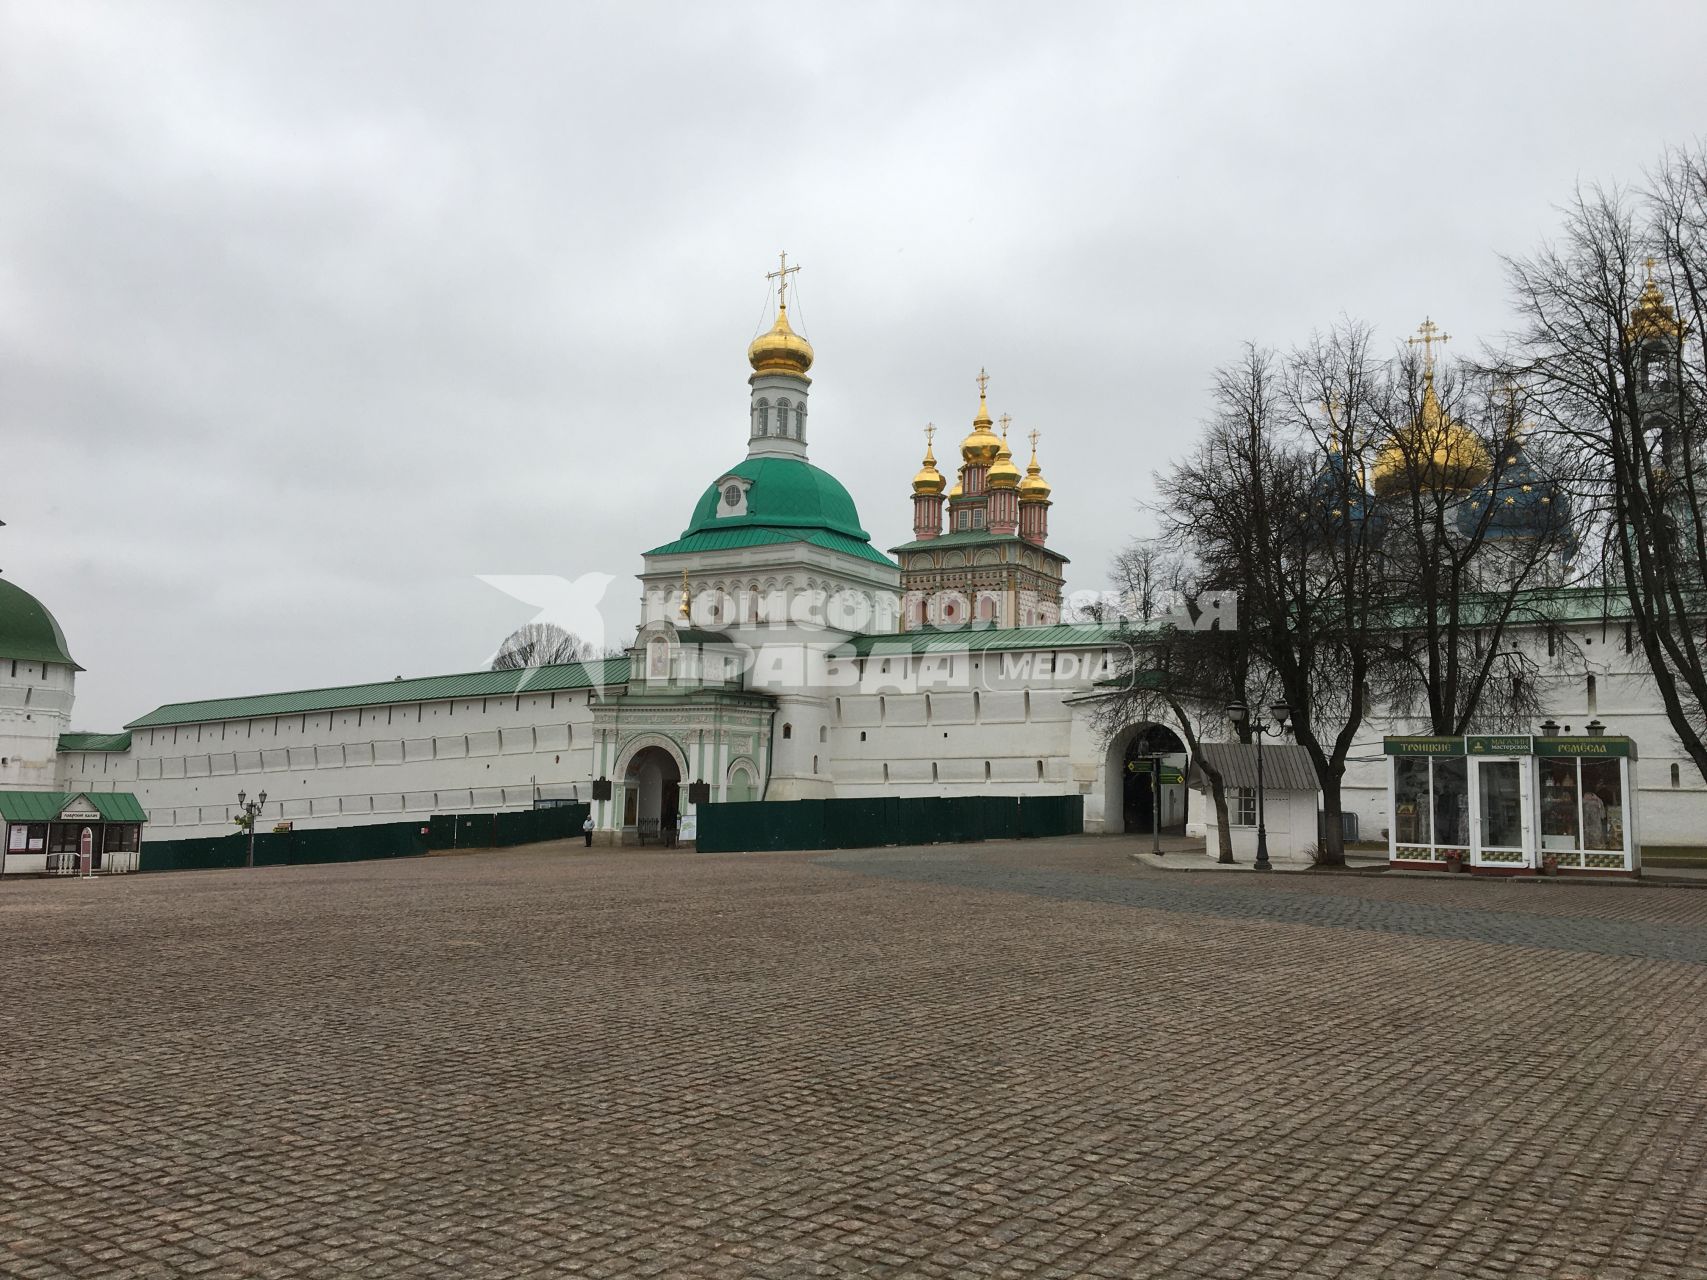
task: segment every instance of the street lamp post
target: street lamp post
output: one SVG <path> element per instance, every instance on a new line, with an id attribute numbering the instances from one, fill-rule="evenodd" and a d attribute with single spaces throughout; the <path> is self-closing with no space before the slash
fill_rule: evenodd
<path id="1" fill-rule="evenodd" d="M 245 791 L 240 790 L 238 794 L 239 808 L 247 818 L 247 849 L 246 866 L 251 869 L 254 865 L 255 826 L 267 798 L 266 791 L 261 791 L 255 801 L 248 801 Z"/>
<path id="2" fill-rule="evenodd" d="M 1255 739 L 1257 784 L 1257 826 L 1256 855 L 1253 869 L 1259 871 L 1272 871 L 1272 866 L 1267 849 L 1264 775 L 1263 764 L 1263 739 L 1269 736 L 1284 737 L 1292 714 L 1291 708 L 1283 702 L 1276 702 L 1269 710 L 1273 725 L 1250 723 L 1249 728 Z M 1248 707 L 1240 701 L 1226 708 L 1229 718 L 1236 728 L 1245 726 L 1249 715 Z"/>

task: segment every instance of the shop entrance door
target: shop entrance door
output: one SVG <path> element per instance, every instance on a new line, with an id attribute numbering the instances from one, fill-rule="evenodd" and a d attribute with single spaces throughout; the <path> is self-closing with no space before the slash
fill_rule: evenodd
<path id="1" fill-rule="evenodd" d="M 1472 865 L 1511 868 L 1525 868 L 1534 866 L 1529 771 L 1526 760 L 1477 757 L 1474 761 L 1477 776 L 1472 853 Z"/>

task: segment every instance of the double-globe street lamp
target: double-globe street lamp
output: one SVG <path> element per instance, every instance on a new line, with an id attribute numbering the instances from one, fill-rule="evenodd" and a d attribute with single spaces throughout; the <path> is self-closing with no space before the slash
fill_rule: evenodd
<path id="1" fill-rule="evenodd" d="M 1249 730 L 1256 740 L 1257 805 L 1257 824 L 1256 855 L 1253 870 L 1270 871 L 1272 867 L 1267 848 L 1263 762 L 1263 741 L 1265 737 L 1284 737 L 1293 711 L 1285 702 L 1277 702 L 1269 708 L 1271 723 L 1249 723 Z M 1227 707 L 1228 716 L 1236 730 L 1245 727 L 1249 718 L 1249 708 L 1242 702 L 1235 702 Z"/>
<path id="2" fill-rule="evenodd" d="M 261 791 L 255 801 L 246 801 L 246 791 L 240 790 L 238 794 L 239 808 L 246 817 L 246 824 L 248 836 L 246 866 L 252 868 L 254 864 L 255 830 L 256 823 L 267 798 L 266 791 Z"/>

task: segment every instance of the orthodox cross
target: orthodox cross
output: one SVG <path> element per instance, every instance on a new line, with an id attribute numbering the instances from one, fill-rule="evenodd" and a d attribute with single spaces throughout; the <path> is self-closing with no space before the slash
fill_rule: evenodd
<path id="1" fill-rule="evenodd" d="M 1655 269 L 1659 264 L 1659 260 L 1654 256 L 1647 256 L 1645 261 L 1647 280 L 1651 282 L 1654 278 Z"/>
<path id="2" fill-rule="evenodd" d="M 801 268 L 797 265 L 791 267 L 786 264 L 786 251 L 782 251 L 779 255 L 779 270 L 766 275 L 767 280 L 778 279 L 779 307 L 786 309 L 786 290 L 788 286 L 788 276 L 798 272 Z"/>
<path id="3" fill-rule="evenodd" d="M 1034 456 L 1036 452 L 1037 442 L 1040 437 L 1040 431 L 1034 428 L 1029 433 L 1029 439 Z"/>
<path id="4" fill-rule="evenodd" d="M 1441 332 L 1431 319 L 1425 316 L 1425 320 L 1419 327 L 1417 332 L 1418 336 L 1407 339 L 1407 343 L 1412 346 L 1420 345 L 1424 347 L 1425 357 L 1425 370 L 1432 372 L 1434 364 L 1434 356 L 1433 347 L 1437 344 L 1443 345 L 1451 340 L 1451 335 Z"/>
<path id="5" fill-rule="evenodd" d="M 1011 415 L 1004 413 L 999 420 L 1002 430 L 1002 435 L 1005 440 L 1009 432 L 1009 428 L 1011 421 Z"/>
<path id="6" fill-rule="evenodd" d="M 985 397 L 987 385 L 989 379 L 986 371 L 981 367 L 980 373 L 975 380 L 979 383 L 981 399 Z"/>
<path id="7" fill-rule="evenodd" d="M 928 423 L 924 430 L 927 440 L 927 454 L 931 451 L 932 444 L 936 430 L 933 423 Z"/>

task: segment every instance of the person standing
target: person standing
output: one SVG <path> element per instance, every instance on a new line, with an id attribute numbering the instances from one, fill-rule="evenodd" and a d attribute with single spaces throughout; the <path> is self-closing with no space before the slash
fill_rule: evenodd
<path id="1" fill-rule="evenodd" d="M 582 832 L 584 837 L 585 847 L 591 848 L 593 840 L 594 821 L 589 811 L 582 825 Z"/>

